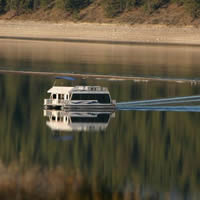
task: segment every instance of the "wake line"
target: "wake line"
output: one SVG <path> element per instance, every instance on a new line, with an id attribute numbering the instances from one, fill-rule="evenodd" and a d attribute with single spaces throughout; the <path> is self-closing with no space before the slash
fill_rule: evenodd
<path id="1" fill-rule="evenodd" d="M 118 108 L 118 110 L 125 111 L 164 111 L 181 112 L 200 112 L 200 106 L 133 106 L 131 107 L 124 107 Z"/>
<path id="2" fill-rule="evenodd" d="M 125 105 L 121 105 L 121 107 L 125 107 L 136 106 L 148 106 L 159 105 L 168 104 L 166 105 L 170 104 L 174 104 L 185 103 L 189 103 L 200 102 L 200 99 L 191 99 L 193 100 L 189 100 L 175 101 L 163 102 L 149 103 L 144 104 L 146 103 L 142 104 L 130 104 L 132 103 Z M 120 107 L 120 103 L 116 106 Z"/>
<path id="3" fill-rule="evenodd" d="M 178 105 L 170 106 L 167 104 L 176 104 L 200 102 L 200 95 L 195 95 L 197 96 L 186 96 L 182 97 L 166 98 L 161 99 L 145 100 L 138 101 L 122 102 L 117 103 L 116 107 L 118 111 L 119 110 L 125 110 L 146 111 L 163 111 L 190 112 L 200 112 L 200 105 Z"/>
<path id="4" fill-rule="evenodd" d="M 157 99 L 149 100 L 133 101 L 125 102 L 121 102 L 117 103 L 117 105 L 118 107 L 123 106 L 142 106 L 153 105 L 168 104 L 183 103 L 196 102 L 200 102 L 200 95 L 195 95 L 197 96 L 187 96 L 181 97 L 167 98 Z"/>
<path id="5" fill-rule="evenodd" d="M 151 81 L 170 82 L 181 83 L 200 84 L 200 80 L 198 79 L 188 79 L 170 78 L 152 77 L 145 77 L 127 76 L 109 75 L 88 74 L 74 73 L 67 73 L 49 72 L 31 71 L 13 70 L 8 70 L 0 69 L 0 74 L 14 74 L 29 75 L 48 76 L 70 76 L 76 78 L 91 78 L 103 80 L 114 81 L 126 80 L 146 82 Z"/>

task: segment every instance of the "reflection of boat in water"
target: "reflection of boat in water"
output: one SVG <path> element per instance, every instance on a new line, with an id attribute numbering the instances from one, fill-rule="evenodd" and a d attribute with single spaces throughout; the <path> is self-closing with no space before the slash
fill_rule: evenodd
<path id="1" fill-rule="evenodd" d="M 48 99 L 44 99 L 44 107 L 50 109 L 50 108 L 75 109 L 104 109 L 102 110 L 114 109 L 116 105 L 115 101 L 111 99 L 110 94 L 107 88 L 102 87 L 98 86 L 83 86 L 69 87 L 53 86 L 52 88 L 48 90 L 48 93 L 50 93 L 50 98 Z"/>
<path id="2" fill-rule="evenodd" d="M 88 112 L 68 112 L 56 110 L 44 110 L 44 115 L 49 119 L 46 123 L 49 128 L 53 131 L 96 131 L 105 130 L 107 127 L 111 118 L 115 117 L 115 113 L 111 112 L 92 112 L 94 111 Z"/>

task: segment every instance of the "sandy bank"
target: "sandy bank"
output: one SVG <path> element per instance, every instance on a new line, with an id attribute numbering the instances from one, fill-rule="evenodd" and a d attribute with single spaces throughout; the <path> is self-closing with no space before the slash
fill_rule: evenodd
<path id="1" fill-rule="evenodd" d="M 0 38 L 3 39 L 7 38 L 14 39 L 53 40 L 58 41 L 74 41 L 108 43 L 125 43 L 134 44 L 136 43 L 141 44 L 145 43 L 150 44 L 159 44 L 196 45 L 200 46 L 200 28 L 196 28 L 191 26 L 181 27 L 170 27 L 163 25 L 132 25 L 134 26 L 119 24 L 108 24 L 86 23 L 74 23 L 70 22 L 56 23 L 34 22 L 30 21 L 10 21 L 0 20 Z"/>

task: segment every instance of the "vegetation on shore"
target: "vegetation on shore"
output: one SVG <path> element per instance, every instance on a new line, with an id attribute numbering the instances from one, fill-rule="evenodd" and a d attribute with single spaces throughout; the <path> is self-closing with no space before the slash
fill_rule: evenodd
<path id="1" fill-rule="evenodd" d="M 0 14 L 4 14 L 10 11 L 15 11 L 15 16 L 21 15 L 25 13 L 34 13 L 39 10 L 48 10 L 56 8 L 61 10 L 67 14 L 67 16 L 72 16 L 80 20 L 80 16 L 79 13 L 83 10 L 89 8 L 93 5 L 98 5 L 98 10 L 101 9 L 105 17 L 111 18 L 115 18 L 124 13 L 129 12 L 133 10 L 136 12 L 132 12 L 131 15 L 135 15 L 135 13 L 139 10 L 143 12 L 143 15 L 151 15 L 156 12 L 160 9 L 169 7 L 171 5 L 175 5 L 182 8 L 186 14 L 187 13 L 192 19 L 196 19 L 200 17 L 200 0 L 28 0 L 24 1 L 20 0 L 0 0 Z M 95 22 L 95 19 L 100 17 L 94 8 L 94 13 L 92 16 Z M 83 15 L 87 15 L 86 11 Z M 176 11 L 173 12 L 176 13 Z"/>

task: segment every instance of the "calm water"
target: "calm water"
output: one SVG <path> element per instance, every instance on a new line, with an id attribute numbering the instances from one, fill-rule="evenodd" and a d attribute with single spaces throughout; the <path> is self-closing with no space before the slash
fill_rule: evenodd
<path id="1" fill-rule="evenodd" d="M 43 111 L 43 99 L 47 96 L 46 92 L 53 84 L 53 78 L 49 77 L 22 75 L 0 74 L 0 157 L 1 161 L 0 170 L 0 186 L 4 185 L 5 181 L 11 185 L 15 182 L 13 192 L 14 193 L 24 187 L 29 195 L 36 194 L 42 199 L 51 199 L 54 194 L 60 199 L 68 198 L 77 199 L 200 199 L 200 113 L 184 112 L 120 111 L 113 113 L 78 113 L 86 116 L 87 120 L 83 117 L 78 118 L 76 113 L 48 112 Z M 164 47 L 112 45 L 68 43 L 44 42 L 6 41 L 0 40 L 0 69 L 82 73 L 128 75 L 152 77 L 199 79 L 200 72 L 199 48 L 183 47 Z M 66 81 L 67 85 L 98 85 L 108 87 L 112 97 L 118 101 L 126 101 L 167 97 L 194 95 L 199 94 L 200 85 L 186 83 L 115 81 L 85 79 L 77 80 L 73 83 Z M 69 127 L 66 122 L 59 122 L 51 121 L 49 116 L 60 116 L 76 119 Z M 76 193 L 76 195 L 68 196 L 65 191 Z M 0 195 L 5 191 L 0 188 Z M 92 118 L 92 123 L 87 122 Z"/>

